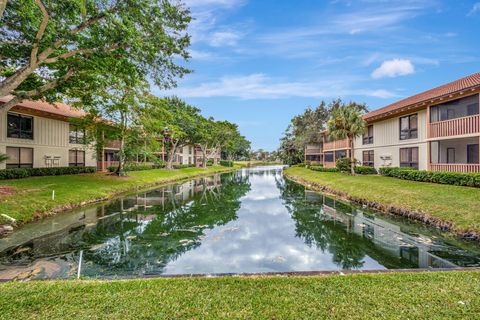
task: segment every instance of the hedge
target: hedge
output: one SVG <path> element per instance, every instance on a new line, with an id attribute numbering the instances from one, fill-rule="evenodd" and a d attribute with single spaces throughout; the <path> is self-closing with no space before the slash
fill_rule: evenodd
<path id="1" fill-rule="evenodd" d="M 47 167 L 45 168 L 16 168 L 0 170 L 0 180 L 13 179 L 18 179 L 30 177 L 35 176 L 46 176 L 63 175 L 74 174 L 91 173 L 95 173 L 97 169 L 96 167 Z"/>
<path id="2" fill-rule="evenodd" d="M 309 169 L 314 171 L 321 172 L 339 172 L 339 171 L 336 167 L 332 167 L 314 166 L 310 166 Z"/>
<path id="3" fill-rule="evenodd" d="M 159 164 L 126 164 L 124 167 L 124 171 L 139 171 L 157 169 L 164 168 L 166 164 L 162 163 L 157 163 Z M 110 166 L 106 169 L 110 172 L 116 172 L 118 166 Z"/>
<path id="4" fill-rule="evenodd" d="M 184 168 L 195 167 L 195 164 L 177 164 L 173 165 L 173 168 L 176 169 L 182 169 Z"/>
<path id="5" fill-rule="evenodd" d="M 372 174 L 377 174 L 377 170 L 373 167 L 369 166 L 355 166 L 355 168 L 354 169 L 356 174 L 361 174 L 365 175 Z"/>
<path id="6" fill-rule="evenodd" d="M 379 169 L 381 175 L 407 180 L 445 184 L 461 186 L 480 187 L 480 173 L 468 173 L 446 172 L 447 171 L 439 172 L 420 170 L 409 168 L 388 167 Z"/>
<path id="7" fill-rule="evenodd" d="M 233 167 L 234 166 L 234 162 L 230 160 L 220 160 L 220 162 L 219 162 L 221 166 L 229 167 Z"/>

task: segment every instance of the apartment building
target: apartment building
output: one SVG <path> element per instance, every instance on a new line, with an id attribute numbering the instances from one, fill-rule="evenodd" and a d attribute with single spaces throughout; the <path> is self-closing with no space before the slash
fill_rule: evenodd
<path id="1" fill-rule="evenodd" d="M 95 148 L 84 143 L 85 132 L 71 124 L 69 119 L 82 117 L 84 113 L 63 104 L 58 103 L 52 104 L 40 101 L 24 101 L 7 110 L 4 108 L 0 110 L 0 153 L 7 154 L 10 158 L 4 163 L 0 164 L 0 169 L 11 168 L 50 167 L 83 166 L 96 166 Z M 10 101 L 11 96 L 0 97 L 0 105 Z"/>
<path id="2" fill-rule="evenodd" d="M 407 98 L 371 112 L 364 116 L 368 126 L 364 136 L 354 139 L 354 157 L 364 165 L 373 166 L 377 168 L 386 167 L 410 167 L 422 170 L 463 172 L 480 172 L 479 146 L 480 142 L 480 116 L 479 112 L 480 72 Z M 324 141 L 323 146 L 323 165 L 331 165 L 331 155 L 325 156 L 327 149 Z M 346 142 L 336 141 L 333 146 L 328 144 L 328 152 L 333 147 L 335 151 Z M 306 149 L 306 159 L 312 155 Z"/>

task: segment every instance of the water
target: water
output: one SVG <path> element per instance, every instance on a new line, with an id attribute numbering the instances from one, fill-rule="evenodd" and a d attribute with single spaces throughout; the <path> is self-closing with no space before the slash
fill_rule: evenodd
<path id="1" fill-rule="evenodd" d="M 0 239 L 0 279 L 76 278 L 78 272 L 83 277 L 105 277 L 176 274 L 306 271 L 319 271 L 349 269 L 366 269 L 427 268 L 480 266 L 480 247 L 476 244 L 458 241 L 454 237 L 403 219 L 389 217 L 339 201 L 325 195 L 307 190 L 302 186 L 283 179 L 281 166 L 252 168 L 168 186 L 46 219 L 26 226 L 5 239 Z M 80 254 L 83 261 L 79 270 Z"/>

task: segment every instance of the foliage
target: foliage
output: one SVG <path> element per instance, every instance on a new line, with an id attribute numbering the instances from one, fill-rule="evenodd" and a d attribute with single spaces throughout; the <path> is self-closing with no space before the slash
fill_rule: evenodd
<path id="1" fill-rule="evenodd" d="M 446 172 L 438 172 L 422 170 L 418 170 L 410 168 L 386 167 L 380 169 L 380 174 L 405 180 L 410 180 L 422 182 L 427 182 L 460 186 L 476 187 L 480 189 L 480 173 L 468 173 Z"/>
<path id="2" fill-rule="evenodd" d="M 234 162 L 230 160 L 220 160 L 220 165 L 223 166 L 228 167 L 232 167 L 234 166 Z"/>
<path id="3" fill-rule="evenodd" d="M 165 167 L 165 164 L 160 161 L 154 164 L 151 164 L 133 163 L 125 165 L 124 170 L 125 172 L 134 171 L 150 170 L 155 169 L 160 169 Z M 112 166 L 108 167 L 108 172 L 116 172 L 117 168 L 118 167 Z"/>
<path id="4" fill-rule="evenodd" d="M 0 153 L 0 163 L 2 163 L 8 160 L 9 159 L 8 155 Z"/>
<path id="5" fill-rule="evenodd" d="M 195 164 L 175 164 L 174 166 L 173 164 L 173 169 L 182 169 L 195 167 Z"/>
<path id="6" fill-rule="evenodd" d="M 329 136 L 336 140 L 349 139 L 350 145 L 350 150 L 352 159 L 349 167 L 352 175 L 355 174 L 354 168 L 355 164 L 355 160 L 353 159 L 354 151 L 354 145 L 353 140 L 357 137 L 363 135 L 366 129 L 366 122 L 363 120 L 362 113 L 366 108 L 364 104 L 358 104 L 354 102 L 349 102 L 351 103 L 341 105 L 334 109 L 327 124 Z"/>
<path id="7" fill-rule="evenodd" d="M 189 36 L 185 31 L 191 19 L 189 10 L 185 6 L 169 0 L 149 0 L 127 1 L 87 0 L 37 1 L 9 0 L 1 21 L 2 27 L 0 31 L 0 76 L 4 77 L 0 83 L 0 96 L 12 94 L 20 98 L 38 99 L 45 97 L 52 102 L 62 96 L 75 98 L 84 88 L 101 82 L 103 74 L 108 73 L 112 62 L 122 60 L 127 64 L 126 72 L 132 70 L 145 81 L 149 79 L 162 89 L 175 86 L 177 77 L 183 76 L 188 70 L 176 64 L 179 58 L 187 59 L 189 55 L 187 51 L 190 41 Z"/>
<path id="8" fill-rule="evenodd" d="M 321 172 L 338 172 L 339 170 L 339 169 L 335 167 L 331 167 L 315 166 L 310 166 L 309 169 L 314 171 Z"/>
<path id="9" fill-rule="evenodd" d="M 36 176 L 48 176 L 63 175 L 76 174 L 91 173 L 95 173 L 97 169 L 96 167 L 50 167 L 46 168 L 16 168 L 0 170 L 0 180 L 13 179 L 18 179 Z"/>
<path id="10" fill-rule="evenodd" d="M 378 173 L 376 169 L 374 167 L 370 166 L 355 166 L 355 173 L 358 174 L 368 175 L 369 174 L 376 174 Z"/>
<path id="11" fill-rule="evenodd" d="M 352 164 L 352 160 L 349 158 L 347 158 L 343 157 L 345 158 L 340 158 L 336 160 L 336 168 L 341 172 L 350 172 L 351 170 Z"/>

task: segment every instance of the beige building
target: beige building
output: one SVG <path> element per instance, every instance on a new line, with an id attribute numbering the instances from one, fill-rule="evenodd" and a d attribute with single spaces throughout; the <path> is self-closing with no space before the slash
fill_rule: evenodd
<path id="1" fill-rule="evenodd" d="M 57 103 L 53 104 L 40 101 L 24 101 L 8 110 L 0 109 L 0 153 L 8 154 L 9 158 L 5 163 L 0 164 L 0 169 L 10 168 L 86 166 L 96 166 L 95 149 L 91 146 L 84 144 L 84 132 L 69 123 L 69 119 L 82 117 L 83 113 L 66 105 Z M 0 97 L 0 104 L 10 101 L 11 97 Z"/>
<path id="2" fill-rule="evenodd" d="M 371 112 L 363 116 L 368 125 L 366 133 L 354 140 L 354 157 L 364 165 L 373 166 L 377 168 L 386 167 L 411 167 L 423 170 L 465 172 L 480 172 L 479 146 L 480 142 L 480 115 L 479 108 L 480 96 L 480 72 L 469 76 L 407 98 Z M 306 149 L 306 161 L 318 154 L 318 149 L 323 150 L 320 154 L 321 162 L 326 166 L 333 166 L 336 157 L 332 158 L 331 151 L 337 152 L 348 145 L 346 140 L 328 142 L 324 139 L 323 144 Z M 312 149 L 316 149 L 315 153 L 310 153 Z"/>

